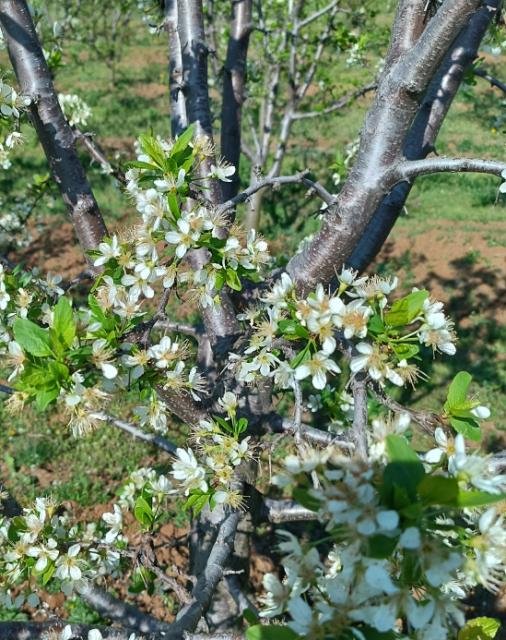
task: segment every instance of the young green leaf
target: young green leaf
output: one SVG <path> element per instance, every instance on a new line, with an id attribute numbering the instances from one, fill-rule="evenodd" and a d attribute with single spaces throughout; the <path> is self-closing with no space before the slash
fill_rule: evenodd
<path id="1" fill-rule="evenodd" d="M 28 319 L 16 318 L 13 324 L 13 331 L 15 339 L 20 346 L 26 351 L 32 355 L 38 357 L 45 357 L 52 354 L 49 332 Z"/>
<path id="2" fill-rule="evenodd" d="M 53 329 L 57 335 L 68 348 L 72 345 L 76 332 L 76 325 L 74 319 L 71 305 L 67 298 L 61 297 L 54 309 L 54 314 Z"/>
<path id="3" fill-rule="evenodd" d="M 418 290 L 420 291 L 415 291 L 404 297 L 394 302 L 391 308 L 385 315 L 385 322 L 389 325 L 394 327 L 399 326 L 403 326 L 411 323 L 420 313 L 423 307 L 424 301 L 428 298 L 429 294 L 427 290 Z"/>
<path id="4" fill-rule="evenodd" d="M 466 401 L 467 393 L 470 384 L 472 380 L 472 376 L 466 371 L 461 371 L 455 376 L 448 389 L 447 400 L 444 407 L 450 414 L 452 408 L 456 408 L 461 405 Z"/>

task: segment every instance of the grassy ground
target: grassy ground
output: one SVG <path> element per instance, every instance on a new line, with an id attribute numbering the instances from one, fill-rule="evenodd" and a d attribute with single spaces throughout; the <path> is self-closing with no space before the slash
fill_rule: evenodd
<path id="1" fill-rule="evenodd" d="M 382 273 L 403 273 L 407 287 L 426 285 L 450 305 L 461 338 L 458 358 L 435 366 L 432 380 L 410 399 L 418 406 L 435 406 L 443 396 L 446 383 L 459 368 L 466 367 L 476 378 L 475 392 L 494 409 L 489 428 L 503 428 L 506 411 L 504 361 L 505 357 L 504 304 L 505 278 L 503 248 L 506 244 L 505 198 L 496 202 L 498 181 L 488 177 L 463 175 L 423 178 L 415 185 L 405 212 L 375 267 Z M 63 426 L 30 410 L 19 421 L 7 416 L 0 404 L 0 477 L 7 477 L 14 494 L 25 500 L 49 491 L 59 500 L 77 502 L 84 506 L 110 500 L 121 478 L 138 465 L 154 462 L 152 449 L 131 441 L 113 428 L 105 427 L 84 440 L 73 441 Z M 169 132 L 168 99 L 166 88 L 166 47 L 164 36 L 151 36 L 140 26 L 138 41 L 128 46 L 119 68 L 117 85 L 111 88 L 107 66 L 80 53 L 57 75 L 58 90 L 78 94 L 91 106 L 94 115 L 89 126 L 108 153 L 121 159 L 131 158 L 134 137 L 149 129 L 166 136 Z M 504 158 L 505 127 L 500 122 L 503 97 L 480 80 L 475 92 L 461 92 L 441 134 L 437 152 Z M 330 117 L 318 125 L 296 127 L 286 163 L 287 172 L 308 166 L 320 176 L 331 187 L 331 168 L 336 151 L 357 137 L 368 102 L 363 99 L 344 114 Z M 30 223 L 36 242 L 33 246 L 12 256 L 54 270 L 61 268 L 73 273 L 80 270 L 81 258 L 72 247 L 71 228 L 62 224 L 62 207 L 58 199 L 44 199 L 38 209 L 37 219 Z M 277 248 L 289 252 L 305 233 L 317 227 L 315 216 L 300 219 L 298 206 L 294 206 L 293 193 L 266 202 L 265 232 Z M 98 200 L 111 229 L 126 222 L 133 211 L 120 190 L 83 155 Z M 45 160 L 31 133 L 26 148 L 18 152 L 13 170 L 0 174 L 0 193 L 20 193 L 28 176 L 47 172 Z M 287 224 L 292 225 L 293 233 L 285 234 Z"/>

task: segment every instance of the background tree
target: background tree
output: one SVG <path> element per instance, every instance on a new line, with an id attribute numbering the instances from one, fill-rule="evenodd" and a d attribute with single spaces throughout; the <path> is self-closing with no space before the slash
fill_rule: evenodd
<path id="1" fill-rule="evenodd" d="M 478 158 L 429 156 L 451 102 L 501 4 L 498 0 L 447 0 L 434 6 L 415 0 L 399 1 L 388 49 L 350 171 L 336 195 L 311 178 L 307 170 L 280 176 L 291 124 L 336 111 L 374 88 L 369 83 L 351 92 L 305 103 L 313 82 L 328 83 L 332 47 L 360 49 L 361 39 L 350 32 L 355 4 L 231 2 L 231 24 L 221 83 L 221 159 L 216 152 L 208 77 L 209 46 L 205 38 L 205 18 L 213 26 L 215 75 L 219 70 L 220 10 L 197 0 L 164 3 L 168 37 L 172 141 L 141 135 L 136 160 L 115 176 L 123 181 L 142 219 L 127 233 L 109 236 L 74 143 L 82 138 L 96 161 L 111 168 L 101 150 L 66 121 L 28 7 L 23 1 L 0 0 L 0 24 L 26 107 L 90 265 L 82 280 L 65 283 L 5 265 L 1 282 L 2 337 L 8 370 L 4 390 L 14 413 L 33 401 L 40 410 L 62 409 L 74 435 L 83 436 L 107 422 L 176 456 L 169 474 L 145 468 L 129 477 L 114 508 L 94 527 L 71 527 L 48 499 L 23 510 L 11 502 L 1 528 L 5 557 L 0 569 L 5 601 L 12 599 L 12 584 L 27 585 L 18 603 L 37 607 L 39 590 L 49 584 L 68 592 L 76 588 L 93 608 L 120 625 L 118 630 L 71 627 L 56 637 L 124 637 L 141 632 L 159 638 L 205 637 L 197 629 L 207 615 L 210 637 L 237 638 L 226 590 L 249 623 L 257 614 L 234 571 L 243 570 L 252 527 L 260 522 L 318 521 L 307 547 L 289 534 L 282 548 L 287 579 L 266 578 L 265 616 L 289 613 L 288 626 L 252 625 L 247 637 L 304 637 L 397 635 L 399 617 L 409 637 L 430 638 L 430 633 L 456 634 L 465 621 L 443 585 L 460 577 L 459 587 L 482 584 L 493 590 L 501 585 L 506 559 L 501 516 L 487 506 L 502 498 L 506 483 L 498 469 L 502 461 L 465 452 L 464 439 L 480 439 L 479 423 L 490 412 L 467 393 L 471 378 L 465 371 L 453 378 L 444 407 L 424 413 L 399 404 L 391 388 L 414 384 L 426 374 L 418 365 L 422 348 L 450 355 L 455 353 L 453 324 L 426 291 L 414 291 L 393 303 L 388 298 L 396 286 L 396 278 L 362 278 L 346 265 L 364 269 L 388 235 L 417 176 L 446 172 L 476 172 L 505 177 L 506 163 Z M 271 263 L 266 242 L 255 233 L 263 190 L 297 184 L 309 188 L 324 210 L 320 230 L 284 264 Z M 167 565 L 153 539 L 174 493 L 193 513 L 188 577 Z M 171 591 L 179 604 L 175 620 L 169 625 L 94 587 L 102 575 L 118 576 L 129 566 L 134 590 Z M 268 454 L 274 433 L 289 434 L 286 473 L 277 476 L 273 497 L 259 495 L 258 458 Z M 303 396 L 313 391 L 342 417 L 343 434 L 303 423 Z M 409 421 L 437 438 L 437 446 L 422 457 L 403 435 Z M 174 294 L 198 302 L 198 319 L 194 325 L 176 322 L 170 314 Z M 0 622 L 8 637 L 39 637 L 55 624 Z M 134 396 L 136 424 L 110 415 L 111 397 L 124 398 Z M 252 181 L 243 191 L 232 181 L 241 148 L 252 165 Z M 170 413 L 190 430 L 185 449 L 165 438 Z M 371 398 L 399 416 L 369 429 Z M 252 51 L 261 88 L 246 100 L 248 48 Z M 132 545 L 122 535 L 126 513 L 132 512 L 142 533 Z M 234 221 L 240 204 L 253 202 L 253 216 L 246 214 L 248 235 Z M 439 535 L 440 517 L 450 518 L 450 536 Z M 493 620 L 469 623 L 482 629 L 495 629 Z M 320 548 L 315 540 L 326 534 L 333 546 Z M 16 127 L 19 115 L 12 107 L 5 115 Z M 74 287 L 87 282 L 87 301 Z M 267 69 L 262 64 L 255 47 L 263 47 Z M 454 530 L 462 537 L 452 544 Z"/>

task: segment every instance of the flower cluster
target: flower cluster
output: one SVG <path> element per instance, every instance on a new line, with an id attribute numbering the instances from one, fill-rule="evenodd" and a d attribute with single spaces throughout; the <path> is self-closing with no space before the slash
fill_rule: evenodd
<path id="1" fill-rule="evenodd" d="M 455 353 L 453 324 L 442 312 L 442 303 L 430 300 L 428 292 L 417 290 L 389 305 L 388 295 L 397 287 L 397 278 L 361 277 L 351 270 L 344 269 L 339 276 L 340 288 L 333 294 L 326 293 L 322 285 L 318 285 L 316 291 L 303 299 L 297 297 L 291 278 L 285 272 L 269 292 L 261 299 L 262 305 L 238 316 L 249 324 L 251 336 L 243 357 L 232 355 L 232 360 L 238 371 L 239 380 L 250 383 L 261 376 L 270 376 L 282 388 L 290 388 L 295 380 L 310 378 L 314 389 L 323 390 L 327 384 L 341 369 L 335 359 L 336 353 L 342 350 L 350 356 L 351 373 L 367 372 L 371 379 L 383 385 L 387 381 L 399 386 L 413 384 L 422 375 L 413 360 L 419 353 L 421 345 L 451 355 Z M 286 347 L 287 339 L 301 346 L 296 354 L 291 346 Z M 285 359 L 286 353 L 291 357 L 290 362 Z"/>
<path id="2" fill-rule="evenodd" d="M 5 606 L 19 608 L 26 601 L 31 606 L 38 606 L 39 600 L 37 592 L 51 581 L 56 582 L 66 595 L 84 586 L 88 580 L 92 580 L 102 575 L 117 575 L 121 554 L 110 544 L 119 539 L 122 521 L 121 514 L 116 507 L 113 513 L 105 513 L 100 524 L 93 523 L 83 526 L 72 526 L 50 498 L 37 498 L 33 506 L 23 510 L 23 514 L 10 519 L 0 517 L 0 599 Z M 11 588 L 16 584 L 24 586 L 24 590 L 16 598 L 16 602 L 12 603 Z"/>
<path id="3" fill-rule="evenodd" d="M 457 603 L 477 583 L 495 591 L 505 582 L 506 540 L 502 518 L 493 506 L 485 511 L 480 507 L 493 501 L 500 483 L 483 485 L 483 468 L 490 463 L 483 457 L 480 470 L 476 453 L 464 476 L 459 475 L 456 453 L 448 468 L 442 463 L 436 468 L 424 464 L 401 434 L 384 436 L 384 459 L 373 463 L 341 457 L 336 451 L 308 452 L 302 457 L 289 456 L 285 461 L 286 470 L 273 481 L 283 488 L 297 487 L 297 499 L 314 512 L 327 531 L 326 544 L 302 542 L 287 532 L 281 532 L 284 541 L 279 545 L 285 577 L 281 580 L 272 573 L 264 577 L 263 617 L 274 617 L 286 612 L 290 615 L 288 626 L 302 637 L 337 637 L 350 632 L 350 637 L 367 637 L 367 628 L 383 634 L 408 632 L 410 638 L 427 640 L 446 638 L 464 624 L 464 616 Z M 444 458 L 430 451 L 427 458 Z M 480 491 L 468 491 L 469 486 L 480 487 Z"/>
<path id="4" fill-rule="evenodd" d="M 63 112 L 68 122 L 71 127 L 78 126 L 86 126 L 92 114 L 91 110 L 88 104 L 77 95 L 75 94 L 66 94 L 60 93 L 58 96 L 58 100 L 61 106 Z"/>
<path id="5" fill-rule="evenodd" d="M 238 399 L 232 392 L 226 392 L 218 402 L 226 417 L 214 416 L 213 420 L 201 420 L 198 427 L 192 431 L 193 448 L 177 448 L 177 457 L 173 464 L 171 473 L 178 486 L 182 488 L 188 498 L 186 506 L 198 511 L 209 502 L 211 507 L 217 504 L 225 504 L 237 509 L 242 503 L 242 496 L 237 487 L 236 469 L 244 462 L 253 457 L 253 449 L 248 436 L 240 440 L 241 435 L 247 428 L 246 418 L 237 418 Z"/>
<path id="6" fill-rule="evenodd" d="M 9 169 L 11 166 L 11 161 L 9 155 L 11 150 L 23 142 L 23 138 L 19 130 L 19 121 L 21 114 L 30 104 L 30 100 L 28 97 L 18 94 L 14 88 L 8 84 L 2 79 L 0 79 L 0 127 L 2 130 L 2 138 L 0 144 L 0 166 L 4 169 Z"/>

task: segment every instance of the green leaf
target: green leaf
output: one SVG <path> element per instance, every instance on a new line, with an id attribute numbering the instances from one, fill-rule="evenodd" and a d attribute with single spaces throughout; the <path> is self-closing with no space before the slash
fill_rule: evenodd
<path id="1" fill-rule="evenodd" d="M 237 291 L 241 291 L 242 287 L 239 277 L 236 271 L 229 267 L 226 271 L 226 284 L 232 289 Z"/>
<path id="2" fill-rule="evenodd" d="M 195 126 L 193 123 L 182 133 L 181 133 L 175 142 L 171 151 L 170 156 L 173 157 L 180 152 L 185 150 L 191 141 L 194 134 Z"/>
<path id="3" fill-rule="evenodd" d="M 473 619 L 467 621 L 465 626 L 458 632 L 458 640 L 491 640 L 495 637 L 501 626 L 500 622 L 495 619 L 487 617 L 481 617 Z"/>
<path id="4" fill-rule="evenodd" d="M 321 505 L 320 500 L 311 495 L 308 490 L 298 487 L 293 490 L 293 498 L 300 504 L 304 507 L 314 512 L 318 511 Z"/>
<path id="5" fill-rule="evenodd" d="M 459 488 L 458 483 L 455 479 L 436 475 L 434 475 L 424 477 L 417 487 L 418 494 L 426 505 L 457 505 L 458 501 Z"/>
<path id="6" fill-rule="evenodd" d="M 477 507 L 495 503 L 506 499 L 506 493 L 495 494 L 479 491 L 460 491 L 458 498 L 458 507 Z"/>
<path id="7" fill-rule="evenodd" d="M 246 636 L 247 640 L 295 640 L 300 637 L 299 635 L 289 628 L 279 625 L 255 625 L 246 630 Z"/>
<path id="8" fill-rule="evenodd" d="M 387 558 L 391 556 L 397 544 L 398 537 L 390 537 L 378 534 L 368 538 L 368 556 L 379 559 Z"/>
<path id="9" fill-rule="evenodd" d="M 48 405 L 52 402 L 59 396 L 60 391 L 59 387 L 47 390 L 42 390 L 37 393 L 35 401 L 38 409 L 42 411 L 46 409 Z"/>
<path id="10" fill-rule="evenodd" d="M 52 577 L 56 570 L 56 566 L 52 561 L 46 568 L 43 574 L 42 575 L 42 585 L 46 585 Z"/>
<path id="11" fill-rule="evenodd" d="M 395 508 L 402 508 L 407 506 L 407 499 L 411 502 L 417 501 L 417 487 L 425 475 L 424 467 L 417 454 L 409 445 L 404 437 L 396 435 L 390 435 L 386 437 L 387 451 L 390 462 L 385 468 L 384 475 L 384 484 L 383 497 L 386 502 Z"/>
<path id="12" fill-rule="evenodd" d="M 71 305 L 67 298 L 61 297 L 54 309 L 54 316 L 53 329 L 57 335 L 61 338 L 62 342 L 68 347 L 72 345 L 76 332 L 76 326 L 74 319 Z"/>
<path id="13" fill-rule="evenodd" d="M 136 501 L 134 507 L 134 516 L 140 524 L 149 528 L 153 522 L 153 516 L 152 507 L 150 503 L 143 496 L 139 496 Z"/>
<path id="14" fill-rule="evenodd" d="M 451 413 L 451 409 L 463 404 L 466 400 L 468 388 L 472 380 L 472 376 L 466 371 L 461 371 L 455 376 L 448 389 L 447 400 L 445 404 L 445 409 Z"/>
<path id="15" fill-rule="evenodd" d="M 307 329 L 301 325 L 298 321 L 291 319 L 287 319 L 279 322 L 278 325 L 279 330 L 288 338 L 293 337 L 305 339 L 309 338 L 309 333 Z"/>
<path id="16" fill-rule="evenodd" d="M 400 343 L 402 344 L 393 344 L 391 345 L 395 353 L 398 360 L 407 360 L 413 357 L 419 353 L 420 349 L 418 345 L 412 343 L 406 344 Z"/>
<path id="17" fill-rule="evenodd" d="M 385 327 L 382 319 L 379 314 L 375 314 L 369 318 L 367 329 L 368 327 L 368 332 L 376 335 L 385 332 Z"/>
<path id="18" fill-rule="evenodd" d="M 419 291 L 415 291 L 404 297 L 394 302 L 390 310 L 385 315 L 385 320 L 388 325 L 393 326 L 403 326 L 411 323 L 419 314 L 423 307 L 424 301 L 428 298 L 429 294 L 427 290 L 421 290 Z"/>
<path id="19" fill-rule="evenodd" d="M 457 417 L 452 415 L 450 418 L 450 422 L 452 426 L 456 431 L 464 436 L 464 437 L 474 441 L 480 441 L 481 437 L 481 431 L 479 423 L 476 419 L 472 418 Z"/>
<path id="20" fill-rule="evenodd" d="M 16 342 L 27 352 L 36 357 L 44 357 L 52 354 L 50 342 L 49 332 L 31 321 L 27 319 L 17 318 L 13 324 L 13 331 Z"/>
<path id="21" fill-rule="evenodd" d="M 165 165 L 165 154 L 163 149 L 159 142 L 153 137 L 149 135 L 144 134 L 139 137 L 139 140 L 141 148 L 144 153 L 149 156 L 158 167 L 163 170 Z"/>

